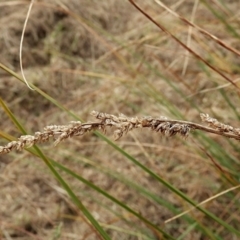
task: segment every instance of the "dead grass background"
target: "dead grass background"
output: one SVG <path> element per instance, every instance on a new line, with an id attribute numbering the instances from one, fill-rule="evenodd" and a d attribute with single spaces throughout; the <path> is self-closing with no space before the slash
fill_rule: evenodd
<path id="1" fill-rule="evenodd" d="M 107 0 L 103 1 L 73 0 L 63 1 L 35 1 L 27 27 L 24 41 L 23 56 L 23 64 L 28 81 L 33 83 L 69 109 L 86 120 L 90 118 L 88 113 L 95 110 L 116 114 L 123 113 L 129 116 L 162 115 L 175 118 L 177 114 L 176 109 L 188 120 L 198 121 L 198 111 L 181 96 L 176 93 L 169 82 L 192 101 L 203 112 L 209 113 L 235 126 L 239 125 L 235 114 L 217 90 L 210 89 L 228 83 L 215 73 L 205 68 L 170 38 L 164 34 L 131 6 L 128 1 Z M 58 226 L 61 233 L 60 239 L 97 239 L 95 234 L 50 174 L 43 163 L 27 152 L 15 153 L 1 156 L 0 167 L 0 215 L 1 237 L 12 239 L 57 239 Z M 189 208 L 184 202 L 128 161 L 123 156 L 101 141 L 95 136 L 90 134 L 77 139 L 70 139 L 55 147 L 45 144 L 43 148 L 47 155 L 62 163 L 136 209 L 155 223 L 160 225 L 173 215 L 169 210 L 136 193 L 133 189 L 123 183 L 127 180 L 140 184 L 183 210 Z M 220 179 L 220 175 L 201 147 L 207 151 L 211 146 L 201 146 L 192 136 L 188 142 L 178 138 L 172 140 L 161 138 L 157 133 L 140 132 L 136 131 L 120 140 L 118 144 L 144 164 L 198 202 L 202 201 L 227 187 Z M 50 124 L 65 124 L 73 119 L 42 97 L 14 79 L 4 72 L 0 70 L 0 95 L 25 126 L 29 132 L 35 132 Z M 19 45 L 21 33 L 28 6 L 26 1 L 2 1 L 0 3 L 0 62 L 19 73 Z M 123 211 L 85 186 L 63 174 L 68 179 L 78 195 L 99 221 L 108 224 L 108 232 L 113 239 L 141 239 L 136 236 L 131 238 L 122 232 L 113 230 L 111 226 L 133 230 L 135 226 L 125 222 L 102 206 L 107 206 L 112 211 Z M 191 48 L 206 58 L 233 79 L 239 78 L 239 59 L 233 54 L 218 46 L 210 40 L 193 30 Z M 203 4 L 199 3 L 195 16 L 195 23 L 217 36 L 232 46 L 239 49 L 239 39 L 233 37 Z M 160 21 L 186 43 L 189 32 L 188 27 L 165 11 L 152 1 L 139 1 L 147 12 Z M 223 197 L 208 204 L 208 208 L 218 216 L 232 217 L 239 220 L 236 209 L 228 202 L 228 198 Z M 164 1 L 176 11 L 190 20 L 194 1 Z M 239 26 L 238 1 L 226 1 L 228 19 L 234 25 Z M 1 129 L 16 136 L 20 135 L 8 119 L 1 108 Z M 181 224 L 177 222 L 168 224 L 167 228 L 174 236 L 178 236 L 187 226 L 185 222 Z M 228 140 L 213 137 L 216 142 L 228 148 L 229 155 L 238 159 L 239 153 L 226 144 Z M 232 101 L 238 101 L 237 91 L 231 86 L 227 86 L 226 91 L 231 94 Z M 200 233 L 193 231 L 188 234 L 185 239 L 203 239 Z M 189 59 L 186 72 L 183 76 L 183 61 Z M 199 212 L 194 212 L 193 216 L 199 219 L 203 217 Z M 219 229 L 227 239 L 231 239 L 227 232 Z M 111 175 L 124 177 L 122 182 Z M 168 106 L 168 102 L 176 108 L 171 110 Z M 1 145 L 5 144 L 5 140 L 0 140 Z M 151 69 L 146 65 L 151 63 Z M 238 105 L 235 111 L 239 112 Z M 136 221 L 136 225 L 142 224 Z"/>

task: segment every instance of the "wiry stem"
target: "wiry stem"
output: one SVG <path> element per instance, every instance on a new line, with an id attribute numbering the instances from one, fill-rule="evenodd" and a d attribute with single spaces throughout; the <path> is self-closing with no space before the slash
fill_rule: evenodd
<path id="1" fill-rule="evenodd" d="M 125 134 L 134 129 L 139 128 L 149 128 L 154 131 L 161 133 L 162 135 L 170 137 L 178 134 L 186 138 L 191 130 L 198 130 L 220 135 L 238 140 L 240 140 L 240 128 L 235 128 L 229 125 L 224 124 L 206 114 L 201 113 L 200 116 L 203 122 L 207 122 L 208 126 L 203 126 L 203 125 L 186 121 L 176 120 L 170 120 L 165 117 L 154 118 L 152 117 L 137 117 L 129 118 L 122 114 L 118 116 L 113 115 L 94 111 L 92 113 L 99 121 L 97 122 L 92 122 L 82 123 L 78 121 L 71 122 L 67 125 L 53 125 L 45 127 L 43 132 L 37 132 L 33 135 L 23 135 L 16 141 L 9 142 L 6 146 L 0 146 L 0 154 L 10 153 L 13 149 L 20 150 L 24 148 L 30 147 L 35 144 L 45 142 L 50 140 L 50 138 L 55 138 L 55 145 L 70 137 L 79 136 L 83 135 L 88 132 L 96 130 L 100 130 L 105 133 L 107 127 L 115 127 L 114 136 L 115 140 L 119 139 Z"/>

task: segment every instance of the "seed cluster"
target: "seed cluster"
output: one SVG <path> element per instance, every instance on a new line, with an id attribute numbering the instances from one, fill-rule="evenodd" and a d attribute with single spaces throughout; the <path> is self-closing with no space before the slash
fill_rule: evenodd
<path id="1" fill-rule="evenodd" d="M 235 128 L 231 126 L 220 122 L 216 119 L 211 117 L 207 114 L 201 113 L 200 116 L 203 122 L 206 122 L 208 125 L 209 126 L 213 128 L 219 130 L 217 131 L 226 132 L 233 133 L 240 136 L 240 128 Z"/>
<path id="2" fill-rule="evenodd" d="M 102 125 L 105 126 L 113 126 L 117 129 L 114 132 L 115 141 L 116 140 L 120 138 L 125 134 L 134 129 L 139 128 L 149 128 L 153 130 L 154 131 L 159 132 L 163 135 L 170 137 L 179 134 L 185 137 L 187 137 L 189 132 L 191 128 L 188 124 L 176 123 L 167 119 L 166 117 L 155 118 L 151 117 L 146 117 L 140 118 L 136 117 L 132 118 L 129 118 L 122 114 L 118 116 L 108 114 L 104 113 L 101 113 L 94 111 L 92 113 L 93 117 L 94 115 L 97 119 L 101 120 Z"/>
<path id="3" fill-rule="evenodd" d="M 0 146 L 0 154 L 5 154 L 10 152 L 14 149 L 19 150 L 30 147 L 38 143 L 46 142 L 53 138 L 55 141 L 55 145 L 68 138 L 83 135 L 88 132 L 96 130 L 100 130 L 106 133 L 106 128 L 114 128 L 114 139 L 116 140 L 120 138 L 125 134 L 134 129 L 143 128 L 148 128 L 163 135 L 163 136 L 170 137 L 177 135 L 177 134 L 186 138 L 191 130 L 199 130 L 216 134 L 235 139 L 240 140 L 240 128 L 235 128 L 229 125 L 221 123 L 216 119 L 212 118 L 207 114 L 201 113 L 200 116 L 203 122 L 207 123 L 209 127 L 198 124 L 195 123 L 177 120 L 170 120 L 165 117 L 154 118 L 152 117 L 135 117 L 129 118 L 122 114 L 118 116 L 110 114 L 94 111 L 92 111 L 92 115 L 99 121 L 95 122 L 89 122 L 83 123 L 79 121 L 73 121 L 66 125 L 51 125 L 44 128 L 43 132 L 37 132 L 33 135 L 26 135 L 22 136 L 16 141 L 12 141 L 4 146 Z"/>

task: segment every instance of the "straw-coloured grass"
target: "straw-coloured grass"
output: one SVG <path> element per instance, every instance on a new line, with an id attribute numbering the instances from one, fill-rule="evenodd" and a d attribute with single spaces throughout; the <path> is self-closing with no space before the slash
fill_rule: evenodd
<path id="1" fill-rule="evenodd" d="M 120 1 L 116 0 L 96 1 L 82 0 L 80 6 L 77 0 L 48 2 L 35 0 L 25 31 L 22 46 L 22 65 L 28 83 L 35 91 L 28 89 L 24 83 L 19 65 L 19 46 L 29 1 L 1 1 L 0 6 L 0 68 L 0 101 L 1 105 L 0 150 L 1 205 L 0 238 L 7 239 L 23 238 L 30 239 L 183 239 L 236 239 L 240 238 L 239 225 L 239 141 L 240 137 L 239 90 L 240 71 L 239 66 L 239 4 L 235 1 Z M 93 119 L 88 118 L 91 109 L 99 109 L 92 112 Z M 107 137 L 112 135 L 117 142 Z"/>

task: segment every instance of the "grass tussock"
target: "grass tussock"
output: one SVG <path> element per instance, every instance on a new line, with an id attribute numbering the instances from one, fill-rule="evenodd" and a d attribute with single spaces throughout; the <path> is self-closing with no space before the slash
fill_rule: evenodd
<path id="1" fill-rule="evenodd" d="M 35 1 L 25 31 L 22 53 L 24 73 L 33 91 L 27 88 L 22 78 L 19 63 L 19 45 L 29 1 L 4 1 L 0 2 L 0 68 L 1 123 L 0 132 L 0 153 L 7 153 L 0 155 L 1 200 L 0 211 L 0 238 L 7 239 L 21 238 L 30 239 L 202 239 L 236 239 L 240 238 L 239 225 L 239 173 L 240 167 L 238 147 L 240 110 L 238 105 L 239 99 L 239 4 L 235 1 L 119 1 L 115 0 L 91 1 L 56 1 Z M 91 109 L 99 109 L 92 114 L 97 120 L 87 121 Z M 116 142 L 108 138 L 109 133 L 113 132 Z M 49 139 L 54 139 L 56 146 L 49 144 Z M 95 135 L 84 134 L 93 130 Z M 170 139 L 162 136 L 176 136 Z M 199 114 L 203 123 L 199 124 Z"/>

